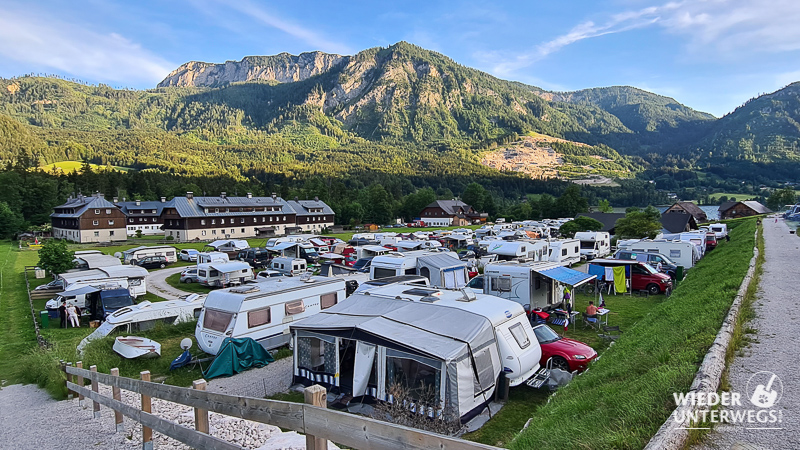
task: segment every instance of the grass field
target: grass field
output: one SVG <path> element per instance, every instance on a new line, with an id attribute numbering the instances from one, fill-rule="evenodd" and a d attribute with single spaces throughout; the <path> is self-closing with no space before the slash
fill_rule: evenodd
<path id="1" fill-rule="evenodd" d="M 47 172 L 51 172 L 54 170 L 66 173 L 70 173 L 74 171 L 80 172 L 84 163 L 79 161 L 63 161 L 41 166 L 41 169 Z M 94 164 L 90 164 L 91 169 L 94 171 L 98 171 L 107 170 L 107 166 L 102 166 Z M 114 170 L 127 172 L 135 169 L 125 167 L 113 166 L 109 166 Z"/>

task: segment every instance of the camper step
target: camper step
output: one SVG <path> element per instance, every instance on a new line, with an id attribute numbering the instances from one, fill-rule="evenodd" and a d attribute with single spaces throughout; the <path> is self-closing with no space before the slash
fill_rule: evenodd
<path id="1" fill-rule="evenodd" d="M 550 371 L 545 368 L 541 368 L 537 373 L 526 382 L 527 385 L 534 388 L 539 388 L 546 382 L 550 375 Z"/>

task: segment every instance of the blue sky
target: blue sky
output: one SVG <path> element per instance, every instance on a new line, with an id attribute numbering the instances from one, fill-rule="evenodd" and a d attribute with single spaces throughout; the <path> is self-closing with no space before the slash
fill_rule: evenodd
<path id="1" fill-rule="evenodd" d="M 189 60 L 221 62 L 246 56 L 319 50 L 349 55 L 369 47 L 386 46 L 404 40 L 445 54 L 461 64 L 550 90 L 566 91 L 599 86 L 630 85 L 671 97 L 693 108 L 721 116 L 755 96 L 778 89 L 800 78 L 800 0 L 698 0 L 676 1 L 625 0 L 521 1 L 347 1 L 343 2 L 232 0 L 113 1 L 109 0 L 34 1 L 0 0 L 0 78 L 35 72 L 56 74 L 119 87 L 152 88 L 175 67 Z"/>

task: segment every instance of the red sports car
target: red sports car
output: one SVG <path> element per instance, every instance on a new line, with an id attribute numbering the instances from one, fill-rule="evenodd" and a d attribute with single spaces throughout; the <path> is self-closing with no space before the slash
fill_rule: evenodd
<path id="1" fill-rule="evenodd" d="M 589 346 L 581 342 L 566 338 L 560 336 L 547 325 L 542 324 L 534 327 L 533 329 L 541 347 L 542 355 L 540 362 L 542 367 L 546 367 L 547 361 L 552 359 L 551 367 L 571 372 L 576 371 L 582 371 L 586 369 L 589 362 L 597 357 L 597 353 Z"/>

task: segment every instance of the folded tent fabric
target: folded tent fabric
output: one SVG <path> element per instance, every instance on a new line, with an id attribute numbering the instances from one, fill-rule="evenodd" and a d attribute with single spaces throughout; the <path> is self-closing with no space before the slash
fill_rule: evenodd
<path id="1" fill-rule="evenodd" d="M 216 357 L 204 374 L 206 380 L 222 376 L 230 376 L 253 368 L 262 367 L 274 361 L 274 358 L 259 344 L 251 338 L 234 339 L 230 338 L 226 338 L 221 345 L 220 349 Z"/>
<path id="2" fill-rule="evenodd" d="M 621 266 L 613 267 L 613 277 L 615 289 L 615 293 L 626 293 L 626 284 L 625 267 Z"/>

